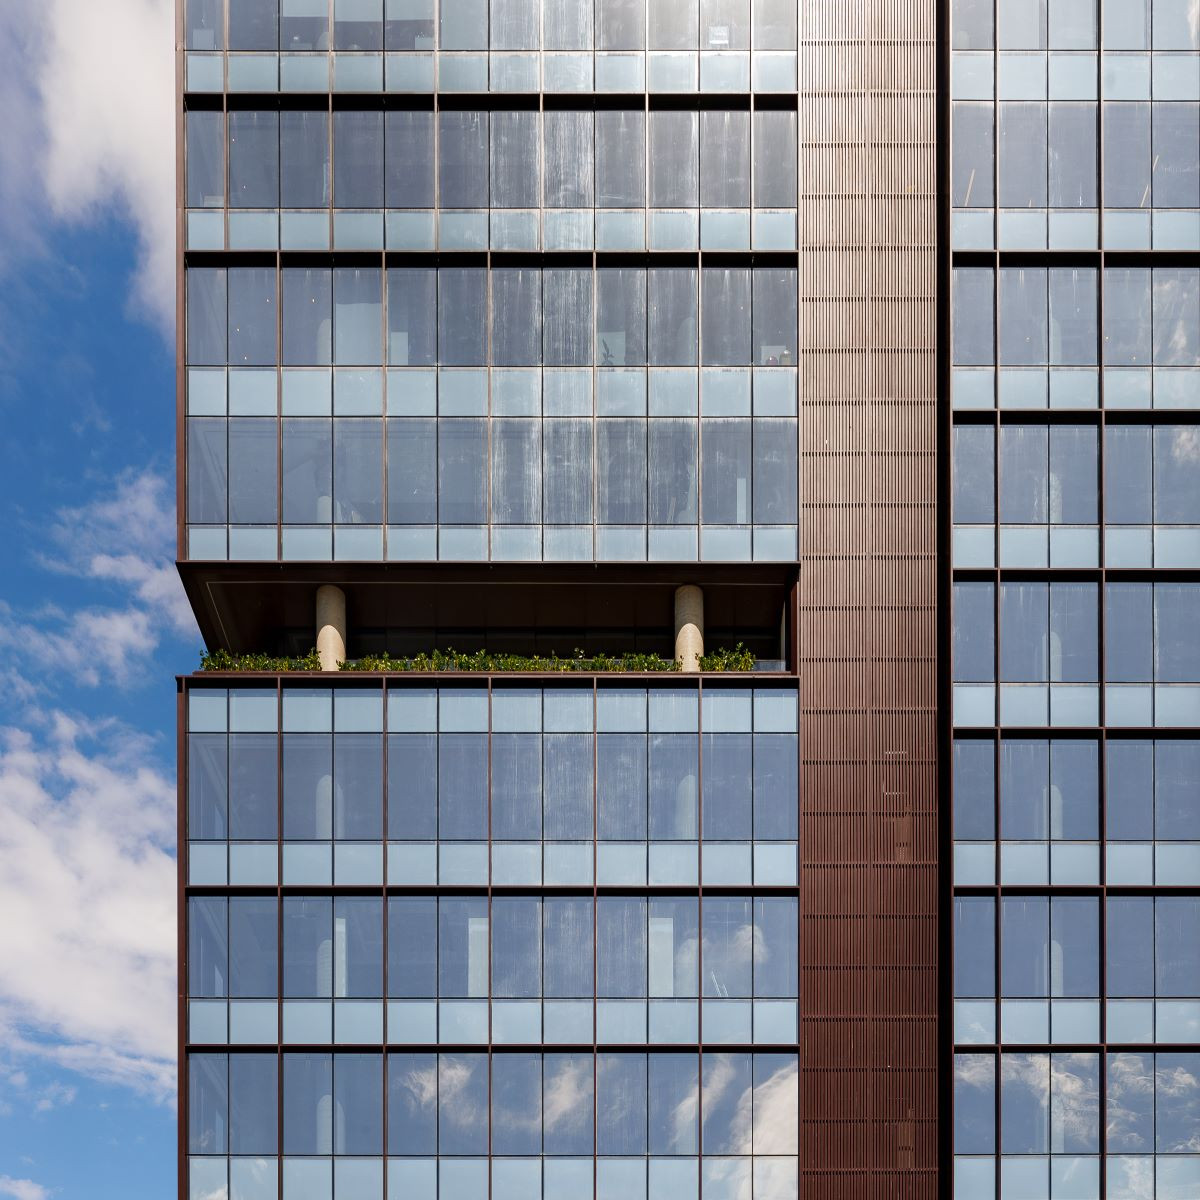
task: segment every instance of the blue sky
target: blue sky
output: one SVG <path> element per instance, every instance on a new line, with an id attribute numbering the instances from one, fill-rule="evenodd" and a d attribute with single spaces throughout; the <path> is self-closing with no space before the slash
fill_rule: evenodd
<path id="1" fill-rule="evenodd" d="M 169 0 L 45 0 L 37 6 L 0 0 L 0 104 L 7 116 L 0 138 L 0 583 L 0 1197 L 4 1200 L 161 1200 L 175 1189 L 174 1035 L 174 675 L 194 668 L 200 643 L 174 571 L 173 162 Z"/>

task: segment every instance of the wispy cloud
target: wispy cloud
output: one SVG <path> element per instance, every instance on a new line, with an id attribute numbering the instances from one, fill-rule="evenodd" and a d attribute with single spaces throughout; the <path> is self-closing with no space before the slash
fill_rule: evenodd
<path id="1" fill-rule="evenodd" d="M 42 0 L 36 5 L 0 4 L 0 98 L 6 121 L 0 152 L 0 268 L 16 266 L 23 257 L 46 252 L 50 222 L 85 223 L 115 215 L 130 222 L 137 233 L 139 252 L 132 298 L 135 307 L 169 333 L 173 326 L 174 235 L 173 0 Z"/>
<path id="2" fill-rule="evenodd" d="M 114 721 L 87 722 L 55 711 L 31 714 L 34 731 L 0 727 L 0 912 L 0 1038 L 12 1056 L 32 1055 L 95 1078 L 123 1084 L 166 1100 L 173 1086 L 175 949 L 173 832 L 174 788 L 166 773 L 154 766 L 157 750 L 149 738 Z"/>
<path id="3" fill-rule="evenodd" d="M 58 510 L 44 538 L 50 548 L 38 556 L 44 569 L 99 584 L 113 599 L 113 604 L 91 604 L 69 610 L 47 605 L 34 612 L 20 612 L 0 603 L 0 641 L 21 664 L 19 685 L 32 697 L 42 690 L 37 676 L 67 670 L 82 684 L 95 687 L 106 681 L 127 688 L 145 679 L 145 668 L 167 632 L 194 637 L 197 628 L 173 564 L 175 530 L 173 500 L 167 481 L 152 470 L 126 473 L 86 505 Z"/>

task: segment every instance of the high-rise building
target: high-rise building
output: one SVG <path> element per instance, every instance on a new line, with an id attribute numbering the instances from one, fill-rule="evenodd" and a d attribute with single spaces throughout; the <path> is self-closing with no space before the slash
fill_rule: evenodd
<path id="1" fill-rule="evenodd" d="M 1200 1168 L 1200 19 L 1196 0 L 181 0 L 179 19 L 179 568 L 212 658 L 180 683 L 180 1195 L 199 1200 L 1198 1200 Z"/>

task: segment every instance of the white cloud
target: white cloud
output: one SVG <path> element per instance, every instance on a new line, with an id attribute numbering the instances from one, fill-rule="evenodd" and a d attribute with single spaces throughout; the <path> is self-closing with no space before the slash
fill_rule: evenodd
<path id="1" fill-rule="evenodd" d="M 0 1196 L 9 1197 L 13 1200 L 49 1200 L 50 1193 L 47 1189 L 27 1179 L 16 1179 L 6 1175 L 0 1177 Z"/>
<path id="2" fill-rule="evenodd" d="M 7 243 L 7 267 L 26 254 L 44 252 L 48 237 L 47 221 L 88 223 L 113 215 L 131 221 L 138 238 L 138 268 L 134 283 L 134 304 L 169 333 L 174 324 L 174 73 L 172 0 L 42 0 L 34 6 L 0 2 L 0 103 L 5 114 L 5 137 L 0 140 L 0 240 Z"/>
<path id="3" fill-rule="evenodd" d="M 30 714 L 35 731 L 0 728 L 0 912 L 0 1041 L 12 1056 L 33 1055 L 94 1078 L 127 1085 L 161 1099 L 170 1099 L 174 1085 L 175 935 L 174 786 L 154 765 L 154 746 L 148 738 L 114 721 L 85 722 L 56 711 Z M 67 1100 L 60 1092 L 50 1102 Z"/>
<path id="4" fill-rule="evenodd" d="M 60 509 L 49 532 L 59 554 L 47 560 L 47 564 L 87 578 L 125 585 L 151 613 L 165 618 L 177 633 L 195 633 L 195 622 L 173 564 L 176 537 L 174 496 L 168 480 L 150 469 L 126 473 L 115 481 L 111 494 L 99 496 L 84 506 Z"/>
<path id="5" fill-rule="evenodd" d="M 14 686 L 27 700 L 40 692 L 38 676 L 67 671 L 81 684 L 94 687 L 106 682 L 126 687 L 142 682 L 149 662 L 165 632 L 195 638 L 196 625 L 174 566 L 174 498 L 165 479 L 151 470 L 126 473 L 85 506 L 59 509 L 47 533 L 48 550 L 39 555 L 41 565 L 52 571 L 101 584 L 118 594 L 115 605 L 94 604 L 67 612 L 49 605 L 36 612 L 18 612 L 0 602 L 0 645 L 6 646 L 25 670 L 8 669 Z"/>

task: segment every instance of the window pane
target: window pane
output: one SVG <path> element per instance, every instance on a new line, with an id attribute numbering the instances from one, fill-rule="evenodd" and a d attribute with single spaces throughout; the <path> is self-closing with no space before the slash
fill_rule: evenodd
<path id="1" fill-rule="evenodd" d="M 1155 681 L 1162 683 L 1192 683 L 1200 681 L 1200 641 L 1196 635 L 1200 614 L 1200 586 L 1193 584 L 1175 584 L 1157 583 L 1154 588 L 1154 623 Z"/>
<path id="2" fill-rule="evenodd" d="M 543 1118 L 544 1152 L 549 1155 L 558 1154 L 592 1155 L 594 1143 L 594 1060 L 590 1054 L 545 1053 L 543 1067 Z"/>
<path id="3" fill-rule="evenodd" d="M 465 898 L 442 897 L 439 903 L 439 995 L 444 998 L 455 997 L 486 997 L 488 993 L 489 927 L 487 897 Z"/>
<path id="4" fill-rule="evenodd" d="M 439 739 L 439 838 L 448 839 L 483 840 L 487 838 L 487 735 L 478 734 L 442 734 Z"/>
<path id="5" fill-rule="evenodd" d="M 282 111 L 280 115 L 280 205 L 286 208 L 305 208 L 324 207 L 329 204 L 329 159 L 328 114 L 324 112 L 304 111 Z"/>
<path id="6" fill-rule="evenodd" d="M 434 113 L 427 111 L 398 110 L 385 113 L 385 159 L 386 165 L 385 202 L 388 208 L 428 208 L 434 206 Z"/>
<path id="7" fill-rule="evenodd" d="M 751 836 L 751 822 L 752 740 L 750 735 L 732 734 L 705 734 L 702 738 L 702 808 L 703 838 L 715 840 L 748 840 Z"/>
<path id="8" fill-rule="evenodd" d="M 273 898 L 250 897 L 232 897 L 229 902 L 229 993 L 231 997 L 274 997 L 278 991 L 277 903 Z"/>
<path id="9" fill-rule="evenodd" d="M 988 898 L 958 896 L 954 902 L 954 940 L 955 944 L 954 997 L 990 997 L 995 995 L 995 913 L 994 902 Z"/>
<path id="10" fill-rule="evenodd" d="M 653 419 L 648 424 L 648 461 L 649 521 L 654 524 L 686 524 L 696 522 L 697 486 L 697 434 L 695 420 Z"/>
<path id="11" fill-rule="evenodd" d="M 288 997 L 330 997 L 332 993 L 333 942 L 332 937 L 332 903 L 331 899 L 285 897 L 282 902 L 283 948 L 283 996 Z"/>
<path id="12" fill-rule="evenodd" d="M 1150 682 L 1153 677 L 1152 606 L 1153 594 L 1149 584 L 1109 584 L 1106 588 L 1106 673 L 1109 682 Z"/>
<path id="13" fill-rule="evenodd" d="M 543 805 L 545 836 L 547 840 L 564 840 L 590 839 L 593 835 L 593 738 L 589 735 L 548 735 L 544 739 L 544 769 L 545 787 Z"/>
<path id="14" fill-rule="evenodd" d="M 546 366 L 567 366 L 586 365 L 592 363 L 592 271 L 584 269 L 548 269 L 543 271 L 543 360 Z"/>
<path id="15" fill-rule="evenodd" d="M 544 184 L 543 202 L 546 208 L 568 208 L 591 207 L 594 202 L 594 114 L 589 112 L 548 110 L 543 115 L 544 161 Z"/>
<path id="16" fill-rule="evenodd" d="M 442 1054 L 438 1062 L 438 1149 L 441 1154 L 486 1154 L 488 1150 L 488 1056 L 484 1054 Z"/>
<path id="17" fill-rule="evenodd" d="M 649 204 L 653 207 L 694 207 L 699 201 L 699 113 L 686 111 L 654 110 L 649 115 Z"/>
<path id="18" fill-rule="evenodd" d="M 797 152 L 795 111 L 758 110 L 754 114 L 754 207 L 795 207 L 797 202 Z M 756 32 L 756 45 L 761 45 L 759 28 Z"/>
<path id="19" fill-rule="evenodd" d="M 604 1155 L 640 1155 L 646 1153 L 648 1084 L 647 1079 L 647 1056 L 643 1054 L 601 1053 L 596 1058 L 597 1152 Z"/>
<path id="20" fill-rule="evenodd" d="M 593 904 L 591 898 L 546 897 L 543 905 L 544 915 L 543 943 L 544 949 L 544 994 L 546 998 L 588 997 L 594 995 Z"/>
<path id="21" fill-rule="evenodd" d="M 646 836 L 647 802 L 647 741 L 644 734 L 603 734 L 597 738 L 597 837 L 602 840 L 644 840 Z"/>
<path id="22" fill-rule="evenodd" d="M 654 366 L 695 365 L 697 350 L 697 271 L 692 268 L 660 268 L 649 270 L 647 275 L 649 328 L 648 343 L 648 362 Z"/>
<path id="23" fill-rule="evenodd" d="M 438 274 L 438 360 L 442 365 L 463 366 L 485 365 L 486 361 L 486 300 L 487 296 L 485 271 L 474 268 L 444 268 Z"/>
<path id="24" fill-rule="evenodd" d="M 443 111 L 438 114 L 440 135 L 439 148 L 439 202 L 443 208 L 482 208 L 488 205 L 488 113 L 476 111 Z"/>
<path id="25" fill-rule="evenodd" d="M 1015 1054 L 1005 1056 L 1002 1061 L 1001 1104 L 1002 1121 L 1001 1146 L 1006 1154 L 1045 1154 L 1049 1148 L 1048 1125 L 1047 1119 L 1050 1095 L 1050 1054 Z M 1031 1160 L 1029 1165 L 1035 1180 L 1047 1170 L 1046 1160 Z M 1034 1183 L 1034 1194 L 1040 1194 L 1039 1184 Z"/>
<path id="26" fill-rule="evenodd" d="M 542 1148 L 542 1055 L 523 1053 L 495 1055 L 492 1062 L 491 1105 L 492 1153 L 498 1155 L 538 1155 Z"/>
<path id="27" fill-rule="evenodd" d="M 1001 902 L 1001 934 L 1002 994 L 1006 997 L 1044 997 L 1049 995 L 1049 900 L 1044 897 L 1017 898 L 1005 897 Z"/>
<path id="28" fill-rule="evenodd" d="M 388 814 L 390 838 L 432 839 L 436 836 L 437 758 L 437 738 L 435 734 L 395 734 L 388 737 Z"/>
<path id="29" fill-rule="evenodd" d="M 224 160 L 224 116 L 221 112 L 189 111 L 186 115 L 187 207 L 222 207 L 225 199 Z"/>
<path id="30" fill-rule="evenodd" d="M 332 422 L 324 419 L 284 419 L 283 424 L 283 523 L 329 522 L 332 514 Z"/>
<path id="31" fill-rule="evenodd" d="M 1097 120 L 1095 104 L 1077 104 L 1053 103 L 1049 106 L 1049 205 L 1059 208 L 1094 208 L 1097 204 Z"/>
<path id="32" fill-rule="evenodd" d="M 1049 518 L 1051 522 L 1070 524 L 1093 523 L 1097 520 L 1097 431 L 1094 426 L 1052 426 L 1049 431 Z"/>
<path id="33" fill-rule="evenodd" d="M 952 205 L 961 208 L 990 208 L 994 202 L 994 107 L 990 104 L 967 103 L 959 102 L 953 105 L 952 150 Z"/>
<path id="34" fill-rule="evenodd" d="M 332 342 L 332 272 L 326 268 L 294 268 L 283 270 L 283 360 L 285 365 L 327 365 L 331 362 Z"/>
<path id="35" fill-rule="evenodd" d="M 334 41 L 336 49 L 357 50 L 379 50 L 383 48 L 383 0 L 335 0 L 334 13 Z"/>
<path id="36" fill-rule="evenodd" d="M 1192 268 L 1160 269 L 1153 272 L 1153 302 L 1154 362 L 1156 366 L 1200 366 L 1200 272 Z"/>
<path id="37" fill-rule="evenodd" d="M 644 420 L 605 419 L 597 423 L 597 485 L 598 521 L 603 524 L 643 524 L 646 519 L 646 424 Z"/>
<path id="38" fill-rule="evenodd" d="M 646 902 L 644 898 L 602 896 L 597 899 L 597 995 L 604 997 L 644 997 L 646 993 Z"/>
<path id="39" fill-rule="evenodd" d="M 382 273 L 376 268 L 339 268 L 334 271 L 334 360 L 340 364 L 376 365 L 382 362 Z"/>
<path id="40" fill-rule="evenodd" d="M 394 1054 L 388 1054 L 388 1154 L 397 1156 L 435 1153 L 437 1146 L 436 1131 L 437 1109 L 437 1060 L 434 1054 Z"/>
<path id="41" fill-rule="evenodd" d="M 1200 840 L 1200 741 L 1159 741 L 1154 748 L 1155 836 L 1161 839 L 1180 840 Z"/>
<path id="42" fill-rule="evenodd" d="M 1200 944 L 1195 935 L 1200 915 L 1200 899 L 1192 897 L 1159 897 L 1155 901 L 1155 970 L 1156 994 L 1161 997 L 1200 997 Z"/>
<path id="43" fill-rule="evenodd" d="M 700 203 L 707 207 L 748 207 L 750 202 L 750 115 L 745 110 L 705 110 L 700 113 Z"/>
<path id="44" fill-rule="evenodd" d="M 539 114 L 528 110 L 494 112 L 491 119 L 491 202 L 494 207 L 509 208 L 536 207 L 539 202 L 539 139 L 540 135 Z M 493 45 L 497 38 L 497 31 L 493 28 Z M 536 40 L 536 27 L 529 40 Z"/>
<path id="45" fill-rule="evenodd" d="M 541 271 L 535 268 L 496 268 L 489 272 L 492 290 L 492 327 L 491 362 L 497 366 L 516 366 L 537 365 L 541 362 L 542 282 Z"/>
<path id="46" fill-rule="evenodd" d="M 1094 269 L 1063 268 L 1049 270 L 1049 360 L 1052 365 L 1095 365 L 1097 361 L 1097 273 Z"/>
<path id="47" fill-rule="evenodd" d="M 995 520 L 994 487 L 994 430 L 992 426 L 969 426 L 957 425 L 953 432 L 953 510 L 955 523 L 989 523 Z"/>
<path id="48" fill-rule="evenodd" d="M 1146 103 L 1107 103 L 1103 106 L 1104 168 L 1104 204 L 1111 208 L 1149 208 L 1151 183 L 1150 172 L 1150 105 Z"/>
<path id="49" fill-rule="evenodd" d="M 1007 366 L 1044 365 L 1048 360 L 1047 272 L 1043 269 L 1009 268 L 1000 270 L 999 288 L 1000 308 L 1000 364 Z"/>
<path id="50" fill-rule="evenodd" d="M 752 362 L 750 341 L 751 325 L 751 280 L 749 270 L 742 268 L 706 268 L 701 271 L 702 349 L 702 364 L 707 365 L 742 365 Z"/>
<path id="51" fill-rule="evenodd" d="M 229 1056 L 229 1096 L 230 1106 L 229 1149 L 232 1154 L 273 1155 L 278 1152 L 278 1059 L 273 1054 L 235 1054 Z"/>
<path id="52" fill-rule="evenodd" d="M 795 270 L 789 268 L 779 269 L 756 268 L 753 273 L 753 363 L 757 365 L 790 365 L 796 361 L 795 356 L 797 317 L 797 276 Z"/>
<path id="53" fill-rule="evenodd" d="M 1001 787 L 1001 829 L 1006 840 L 1045 840 L 1049 835 L 1049 801 L 1050 769 L 1049 742 L 1006 738 L 1001 745 L 1000 775 Z"/>
<path id="54" fill-rule="evenodd" d="M 1109 996 L 1151 996 L 1154 992 L 1154 900 L 1148 897 L 1109 897 L 1106 909 L 1106 991 Z"/>
<path id="55" fill-rule="evenodd" d="M 279 204 L 279 118 L 278 113 L 234 110 L 228 114 L 229 148 L 229 201 L 231 207 L 250 208 L 273 208 Z"/>
<path id="56" fill-rule="evenodd" d="M 999 204 L 1006 208 L 1043 208 L 1047 202 L 1047 177 L 1046 158 L 1047 132 L 1045 103 L 999 103 Z"/>
<path id="57" fill-rule="evenodd" d="M 383 1060 L 380 1054 L 340 1054 L 335 1056 L 335 1127 L 334 1153 L 349 1155 L 380 1155 L 383 1150 Z"/>
<path id="58" fill-rule="evenodd" d="M 187 270 L 187 362 L 194 365 L 220 365 L 226 363 L 227 313 L 226 270 L 194 267 Z"/>
<path id="59" fill-rule="evenodd" d="M 641 207 L 645 202 L 645 113 L 634 110 L 600 110 L 595 115 L 596 138 L 595 142 L 597 206 L 604 208 Z M 601 0 L 607 5 L 628 0 Z"/>
<path id="60" fill-rule="evenodd" d="M 1050 946 L 1051 978 L 1050 995 L 1060 997 L 1091 997 L 1099 994 L 1099 915 L 1098 902 L 1095 898 L 1077 897 L 1055 897 L 1051 904 L 1051 942 Z"/>
<path id="61" fill-rule="evenodd" d="M 544 519 L 547 524 L 571 524 L 590 523 L 592 519 L 592 422 L 588 420 L 546 420 L 544 424 Z M 547 739 L 547 755 L 551 753 L 549 745 L 551 739 Z"/>
<path id="62" fill-rule="evenodd" d="M 633 268 L 599 269 L 596 274 L 596 347 L 599 366 L 643 365 L 646 360 L 646 276 L 644 270 Z"/>
<path id="63" fill-rule="evenodd" d="M 992 270 L 985 268 L 956 268 L 953 273 L 953 305 L 952 328 L 954 365 L 991 365 L 994 361 L 994 336 L 993 313 L 994 295 Z"/>
<path id="64" fill-rule="evenodd" d="M 959 739 L 954 742 L 953 759 L 954 833 L 956 840 L 989 840 L 995 837 L 995 768 L 994 745 L 990 740 L 972 741 Z"/>
<path id="65" fill-rule="evenodd" d="M 497 897 L 492 900 L 492 981 L 493 995 L 501 997 L 539 997 L 541 993 L 541 902 L 535 898 Z"/>
<path id="66" fill-rule="evenodd" d="M 432 269 L 397 269 L 388 269 L 388 363 L 398 366 L 432 366 L 437 360 L 437 272 Z"/>
<path id="67" fill-rule="evenodd" d="M 407 896 L 388 898 L 388 994 L 393 997 L 412 998 L 434 997 L 437 993 L 437 900 L 432 897 Z"/>

